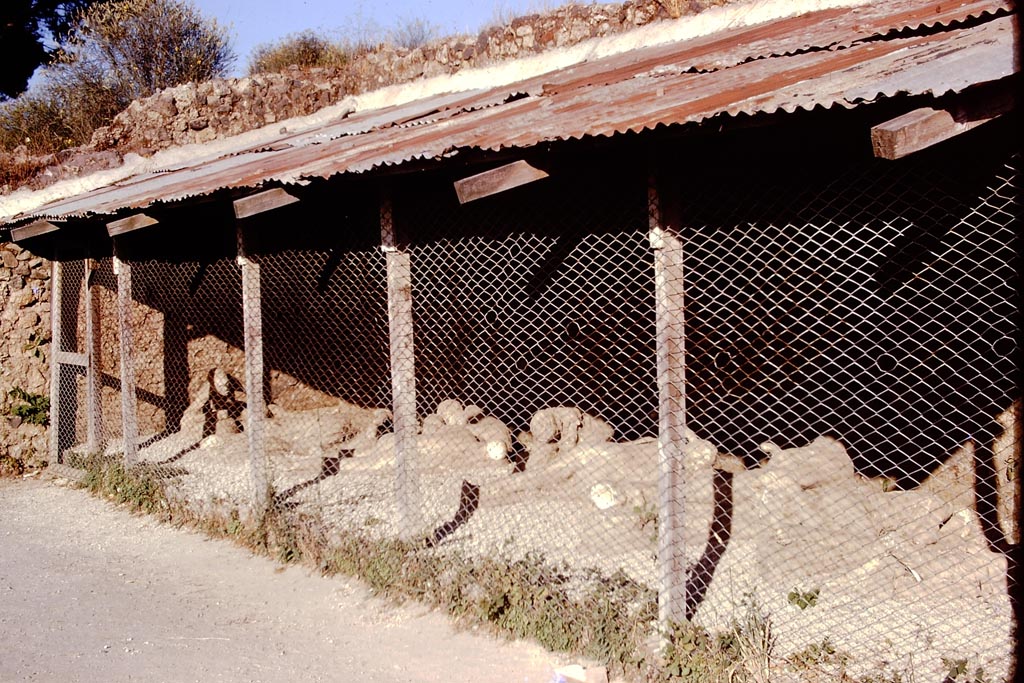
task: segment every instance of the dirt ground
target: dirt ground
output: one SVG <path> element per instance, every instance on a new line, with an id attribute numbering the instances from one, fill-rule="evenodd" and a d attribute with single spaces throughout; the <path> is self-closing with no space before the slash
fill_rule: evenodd
<path id="1" fill-rule="evenodd" d="M 0 681 L 158 681 L 245 682 L 359 681 L 363 683 L 450 681 L 548 683 L 556 666 L 566 663 L 536 645 L 504 642 L 481 634 L 455 632 L 444 616 L 417 606 L 396 607 L 375 598 L 355 580 L 314 576 L 306 568 L 280 566 L 226 543 L 135 516 L 58 482 L 39 478 L 23 480 L 0 480 Z"/>

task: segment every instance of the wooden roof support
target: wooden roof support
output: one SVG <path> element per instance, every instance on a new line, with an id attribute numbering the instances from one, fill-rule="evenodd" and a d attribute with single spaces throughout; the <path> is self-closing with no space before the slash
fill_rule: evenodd
<path id="1" fill-rule="evenodd" d="M 114 269 L 117 280 L 117 304 L 120 352 L 121 406 L 123 453 L 125 466 L 134 466 L 138 458 L 138 428 L 137 393 L 135 369 L 135 354 L 134 329 L 132 325 L 132 267 L 130 262 L 122 261 L 117 252 L 115 243 Z"/>
<path id="2" fill-rule="evenodd" d="M 678 191 L 667 179 L 652 171 L 648 185 L 649 241 L 654 254 L 654 272 L 657 382 L 659 402 L 658 445 L 658 543 L 657 560 L 661 582 L 658 598 L 659 620 L 665 634 L 671 624 L 684 622 L 687 617 L 687 574 L 686 551 L 705 543 L 687 534 L 683 521 L 688 513 L 687 502 L 703 500 L 702 494 L 688 497 L 704 478 L 697 475 L 691 483 L 686 478 L 695 474 L 693 465 L 686 466 L 686 421 L 685 366 L 684 244 L 681 238 L 682 218 Z M 706 512 L 698 509 L 697 515 Z"/>
<path id="3" fill-rule="evenodd" d="M 120 235 L 157 224 L 157 220 L 144 213 L 139 213 L 126 218 L 107 223 L 107 232 L 110 237 Z"/>
<path id="4" fill-rule="evenodd" d="M 1011 90 L 988 91 L 986 97 L 964 98 L 956 105 L 948 109 L 922 108 L 913 110 L 891 120 L 875 126 L 871 130 L 871 138 L 874 156 L 892 160 L 901 158 L 971 130 L 1008 112 L 1014 107 L 1015 101 Z"/>
<path id="5" fill-rule="evenodd" d="M 38 220 L 27 225 L 11 229 L 11 239 L 15 242 L 20 242 L 35 237 L 54 232 L 60 229 L 60 226 L 45 220 Z"/>
<path id="6" fill-rule="evenodd" d="M 273 502 L 271 495 L 272 481 L 267 462 L 265 449 L 267 412 L 264 391 L 264 357 L 262 317 L 261 271 L 259 262 L 249 257 L 244 219 L 300 201 L 279 187 L 232 202 L 236 218 L 237 260 L 241 269 L 243 332 L 247 413 L 247 430 L 250 479 L 253 506 L 257 516 L 265 513 Z"/>
<path id="7" fill-rule="evenodd" d="M 395 225 L 390 188 L 384 187 L 380 204 L 380 221 L 382 245 L 386 259 L 389 341 L 395 445 L 394 493 L 397 505 L 399 534 L 404 540 L 412 540 L 424 531 L 421 527 L 422 498 L 416 466 L 418 422 L 417 412 L 412 274 L 412 255 L 406 247 L 402 227 Z"/>
<path id="8" fill-rule="evenodd" d="M 86 446 L 89 452 L 96 452 L 104 446 L 102 388 L 102 371 L 100 365 L 102 356 L 103 338 L 102 331 L 104 323 L 99 299 L 100 295 L 100 286 L 92 275 L 98 268 L 98 262 L 88 257 L 85 261 L 84 294 L 85 300 L 85 334 L 86 380 L 85 384 L 86 396 Z"/>
<path id="9" fill-rule="evenodd" d="M 62 352 L 62 302 L 64 281 L 63 264 L 54 260 L 51 264 L 50 301 L 51 333 L 50 380 L 49 447 L 50 463 L 54 465 L 62 463 L 60 432 L 62 423 L 61 396 L 61 388 L 62 377 L 60 356 Z"/>
<path id="10" fill-rule="evenodd" d="M 534 167 L 525 161 L 519 160 L 482 173 L 477 174 L 455 182 L 454 186 L 461 204 L 495 194 L 548 177 L 548 173 Z"/>
<path id="11" fill-rule="evenodd" d="M 244 219 L 278 208 L 299 202 L 298 199 L 281 188 L 274 188 L 260 193 L 235 200 L 233 204 L 236 219 Z"/>

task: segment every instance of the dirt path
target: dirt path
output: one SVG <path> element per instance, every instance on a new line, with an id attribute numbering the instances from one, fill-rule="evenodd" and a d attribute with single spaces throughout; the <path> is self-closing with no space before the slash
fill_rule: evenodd
<path id="1" fill-rule="evenodd" d="M 0 481 L 0 681 L 72 681 L 261 682 L 348 681 L 364 683 L 446 681 L 549 683 L 557 658 L 534 645 L 505 643 L 482 635 L 454 632 L 444 617 L 417 606 L 398 608 L 374 598 L 356 581 L 343 578 L 324 579 L 298 567 L 283 568 L 222 541 L 209 540 L 197 534 L 164 526 L 144 517 L 135 517 L 83 492 L 42 480 Z"/>

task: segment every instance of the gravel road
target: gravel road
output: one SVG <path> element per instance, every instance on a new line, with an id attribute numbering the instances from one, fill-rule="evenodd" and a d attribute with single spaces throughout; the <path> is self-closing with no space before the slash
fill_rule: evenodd
<path id="1" fill-rule="evenodd" d="M 373 597 L 355 580 L 314 576 L 306 568 L 280 566 L 227 543 L 137 517 L 56 480 L 0 480 L 0 683 L 21 681 L 100 682 L 284 682 L 329 681 L 369 683 L 413 682 L 550 683 L 556 657 L 531 644 L 503 642 L 480 634 L 455 632 L 444 616 L 416 606 L 396 607 Z"/>

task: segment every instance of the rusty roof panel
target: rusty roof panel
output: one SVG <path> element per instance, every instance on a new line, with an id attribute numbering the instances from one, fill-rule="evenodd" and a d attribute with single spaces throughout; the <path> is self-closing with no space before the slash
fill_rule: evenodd
<path id="1" fill-rule="evenodd" d="M 699 122 L 720 115 L 752 114 L 857 104 L 899 94 L 936 95 L 1003 78 L 1019 70 L 1016 54 L 1016 17 L 1008 0 L 976 0 L 957 4 L 898 0 L 849 9 L 829 10 L 677 43 L 634 50 L 500 87 L 431 96 L 392 107 L 361 112 L 298 134 L 282 134 L 273 144 L 239 149 L 220 159 L 204 161 L 166 173 L 139 176 L 69 199 L 52 203 L 8 222 L 34 217 L 61 218 L 101 215 L 209 194 L 221 189 L 257 187 L 269 182 L 292 182 L 367 171 L 420 159 L 438 159 L 465 149 L 497 150 L 512 147 L 528 147 L 548 141 L 637 132 L 658 126 Z"/>

